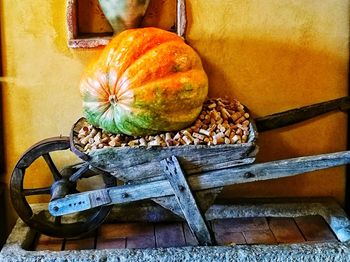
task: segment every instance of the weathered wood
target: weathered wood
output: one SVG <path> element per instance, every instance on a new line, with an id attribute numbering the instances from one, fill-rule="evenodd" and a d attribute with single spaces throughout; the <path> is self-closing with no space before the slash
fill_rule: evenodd
<path id="1" fill-rule="evenodd" d="M 238 244 L 245 244 L 246 242 L 246 241 L 242 233 L 240 232 L 224 232 L 220 234 L 217 234 L 215 231 L 215 238 L 218 245 L 230 245 L 230 246 Z"/>
<path id="2" fill-rule="evenodd" d="M 200 210 L 197 205 L 196 201 L 188 184 L 185 177 L 180 165 L 175 156 L 171 158 L 165 159 L 160 162 L 164 170 L 165 177 L 167 178 L 175 194 L 176 199 L 192 232 L 196 237 L 198 241 L 201 245 L 209 245 L 214 244 L 207 224 Z"/>
<path id="3" fill-rule="evenodd" d="M 97 237 L 96 244 L 96 249 L 124 249 L 126 246 L 126 239 L 124 238 L 106 239 L 102 237 Z"/>
<path id="4" fill-rule="evenodd" d="M 219 186 L 219 188 L 194 192 L 195 198 L 199 207 L 202 212 L 205 212 L 214 202 L 217 196 L 221 192 L 223 188 Z M 184 218 L 183 212 L 178 204 L 177 200 L 172 196 L 164 196 L 166 197 L 152 198 L 153 201 L 174 213 L 175 214 L 183 218 Z"/>
<path id="5" fill-rule="evenodd" d="M 98 234 L 103 236 L 105 239 L 124 238 L 134 236 L 147 235 L 153 235 L 154 229 L 154 228 L 153 224 L 149 223 L 142 223 L 138 222 L 140 223 L 123 223 L 103 224 L 99 229 Z"/>
<path id="6" fill-rule="evenodd" d="M 65 221 L 63 224 L 60 218 L 52 219 L 49 214 L 46 208 L 39 213 L 34 215 L 30 205 L 29 206 L 27 195 L 47 195 L 50 193 L 47 187 L 41 188 L 23 188 L 24 182 L 26 175 L 26 169 L 30 167 L 33 162 L 40 157 L 44 156 L 54 179 L 60 179 L 64 172 L 60 173 L 54 163 L 50 156 L 51 152 L 68 150 L 70 146 L 70 139 L 67 137 L 53 137 L 39 142 L 28 149 L 21 157 L 16 164 L 11 177 L 10 184 L 10 191 L 12 203 L 19 216 L 29 225 L 44 234 L 56 237 L 76 237 L 91 231 L 97 227 L 103 221 L 110 211 L 111 207 L 104 207 L 91 211 L 86 212 L 82 214 L 84 223 L 72 223 Z M 54 198 L 54 192 L 62 192 L 61 189 L 67 188 L 66 184 L 63 180 L 59 180 L 50 188 Z M 114 185 L 114 181 L 106 182 L 105 176 L 103 176 L 106 186 Z M 64 170 L 68 172 L 68 168 Z"/>
<path id="7" fill-rule="evenodd" d="M 304 216 L 302 217 L 298 217 L 294 218 L 295 221 L 307 241 L 336 241 L 334 234 L 330 231 L 329 227 L 325 221 L 321 216 Z"/>
<path id="8" fill-rule="evenodd" d="M 256 164 L 254 164 L 221 170 L 207 172 L 203 175 L 191 176 L 188 179 L 190 185 L 193 190 L 205 189 L 242 183 L 274 179 L 292 176 L 317 170 L 343 165 L 350 163 L 350 151 L 343 151 L 334 153 L 324 154 L 313 156 L 301 157 Z"/>
<path id="9" fill-rule="evenodd" d="M 202 172 L 206 170 L 214 170 L 220 168 L 220 162 L 229 164 L 222 164 L 221 168 L 225 168 L 229 165 L 232 166 L 245 164 L 247 162 L 241 161 L 234 161 L 251 157 L 250 153 L 255 152 L 255 143 L 241 143 L 243 144 L 223 145 L 212 146 L 202 145 L 186 145 L 174 147 L 131 147 L 105 148 L 93 151 L 89 153 L 90 158 L 89 163 L 93 166 L 109 172 L 116 173 L 118 179 L 118 172 L 123 172 L 122 170 L 134 166 L 153 163 L 157 167 L 160 161 L 173 155 L 178 157 L 180 162 L 184 167 L 187 173 L 187 167 L 193 173 L 198 171 Z M 143 176 L 147 174 L 143 172 L 143 169 L 138 168 L 136 169 L 129 169 L 129 171 L 133 171 L 130 178 L 128 176 L 129 173 L 123 173 L 124 180 L 135 180 L 135 175 L 140 179 L 144 178 Z M 151 172 L 158 171 L 157 175 L 162 175 L 159 169 L 155 169 Z"/>
<path id="10" fill-rule="evenodd" d="M 92 235 L 91 237 L 80 239 L 70 239 L 65 241 L 64 250 L 79 250 L 94 249 L 95 245 L 95 239 Z"/>
<path id="11" fill-rule="evenodd" d="M 181 158 L 183 157 L 178 157 L 178 161 L 180 162 L 182 168 L 186 171 L 186 175 L 196 174 L 205 172 L 210 171 L 229 168 L 242 165 L 250 164 L 255 161 L 255 157 L 245 157 L 245 158 L 230 160 L 232 159 L 224 159 L 224 157 L 219 157 L 217 155 L 213 155 L 206 159 L 202 159 L 198 160 L 194 159 L 192 161 Z M 141 164 L 124 168 L 117 168 L 113 171 L 109 171 L 112 175 L 126 182 L 136 182 L 151 178 L 161 178 L 162 169 L 158 163 L 152 162 L 149 162 Z M 230 154 L 230 152 L 226 152 L 223 154 Z"/>
<path id="12" fill-rule="evenodd" d="M 184 234 L 186 245 L 192 246 L 196 246 L 199 245 L 198 241 L 191 231 L 187 224 L 188 223 L 183 223 L 183 228 Z"/>
<path id="13" fill-rule="evenodd" d="M 63 240 L 65 239 L 59 238 L 54 238 L 41 234 L 40 235 L 37 240 L 35 247 L 35 251 L 46 250 L 61 251 L 63 247 Z"/>
<path id="14" fill-rule="evenodd" d="M 248 231 L 265 230 L 269 230 L 269 227 L 265 217 L 259 218 L 253 217 L 255 218 L 233 218 L 225 219 L 213 220 L 212 222 L 213 226 L 213 230 L 218 234 L 223 234 L 226 232 L 237 232 Z"/>
<path id="15" fill-rule="evenodd" d="M 178 247 L 185 246 L 186 244 L 183 230 L 182 223 L 160 223 L 162 224 L 156 224 L 155 227 L 156 247 Z"/>
<path id="16" fill-rule="evenodd" d="M 337 99 L 315 104 L 274 114 L 259 118 L 255 119 L 256 126 L 259 132 L 267 131 L 273 129 L 286 126 L 306 120 L 322 114 L 337 110 L 346 111 L 350 110 L 350 97 L 348 96 Z"/>
<path id="17" fill-rule="evenodd" d="M 188 183 L 193 191 L 202 190 L 236 184 L 291 176 L 303 173 L 350 163 L 350 151 L 335 153 L 289 159 L 249 165 L 215 171 L 211 171 L 201 175 L 193 175 L 188 178 Z M 136 185 L 130 185 L 100 190 L 105 190 L 110 195 L 111 203 L 124 203 L 139 200 L 165 196 L 173 195 L 173 191 L 168 181 L 163 180 Z M 68 195 L 64 198 L 52 201 L 49 205 L 49 210 L 52 215 L 61 215 L 84 210 L 91 207 L 89 195 L 95 193 L 95 189 L 94 191 L 85 192 L 72 195 Z M 78 204 L 79 203 L 84 203 L 84 205 Z"/>
<path id="18" fill-rule="evenodd" d="M 106 171 L 122 181 L 133 184 L 138 183 L 142 183 L 164 179 L 163 175 L 163 171 L 159 163 L 163 159 L 170 157 L 173 155 L 177 156 L 182 168 L 184 169 L 187 175 L 228 168 L 253 163 L 259 148 L 255 144 L 257 134 L 252 122 L 250 126 L 251 134 L 247 143 L 239 144 L 209 146 L 203 145 L 192 145 L 188 146 L 184 145 L 175 147 L 126 147 L 106 148 L 93 151 L 88 154 L 84 153 L 80 145 L 77 136 L 81 128 L 87 124 L 85 119 L 81 117 L 73 126 L 70 136 L 72 150 L 77 156 L 86 161 L 93 166 Z M 222 188 L 208 190 L 197 198 L 201 210 L 205 211 L 215 199 Z M 177 203 L 172 197 L 162 197 L 160 198 L 152 198 L 155 202 L 172 211 L 177 215 L 182 216 L 182 212 Z"/>
<path id="19" fill-rule="evenodd" d="M 305 240 L 297 226 L 293 218 L 270 218 L 269 221 L 269 226 L 276 239 L 278 243 L 296 243 L 305 242 Z"/>
<path id="20" fill-rule="evenodd" d="M 243 234 L 247 244 L 277 244 L 277 242 L 272 233 L 270 230 L 257 230 L 255 231 L 249 231 L 243 232 Z"/>
<path id="21" fill-rule="evenodd" d="M 86 123 L 85 119 L 81 117 L 74 125 L 71 131 L 71 150 L 84 160 L 88 159 L 89 163 L 93 166 L 113 174 L 118 178 L 126 182 L 139 180 L 155 176 L 163 176 L 162 170 L 159 164 L 160 161 L 173 155 L 177 157 L 182 167 L 186 172 L 186 174 L 190 174 L 226 168 L 251 163 L 255 160 L 255 156 L 258 152 L 256 142 L 257 133 L 253 124 L 250 125 L 251 134 L 249 136 L 247 143 L 210 146 L 204 145 L 187 145 L 167 147 L 152 146 L 148 147 L 110 147 L 92 151 L 88 154 L 84 153 L 79 143 L 77 136 L 80 130 Z"/>

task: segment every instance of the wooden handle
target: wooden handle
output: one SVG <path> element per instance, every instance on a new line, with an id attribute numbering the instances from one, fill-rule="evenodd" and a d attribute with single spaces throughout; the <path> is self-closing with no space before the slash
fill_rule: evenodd
<path id="1" fill-rule="evenodd" d="M 323 114 L 333 111 L 337 110 L 344 111 L 348 111 L 350 108 L 350 96 L 340 98 L 320 103 L 286 111 L 278 113 L 255 119 L 255 122 L 258 132 L 261 132 L 286 126 L 300 122 L 314 117 Z"/>

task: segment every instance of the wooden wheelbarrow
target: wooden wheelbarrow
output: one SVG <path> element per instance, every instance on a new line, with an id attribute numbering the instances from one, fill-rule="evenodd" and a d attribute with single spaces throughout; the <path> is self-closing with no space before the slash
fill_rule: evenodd
<path id="1" fill-rule="evenodd" d="M 201 245 L 212 245 L 214 242 L 211 231 L 203 214 L 211 205 L 224 186 L 235 184 L 286 177 L 350 163 L 350 151 L 295 158 L 256 164 L 253 163 L 258 150 L 256 143 L 257 133 L 302 121 L 324 113 L 336 110 L 347 111 L 350 107 L 350 97 L 346 97 L 334 100 L 283 112 L 256 119 L 255 123 L 250 123 L 251 134 L 247 143 L 215 146 L 193 145 L 173 147 L 152 147 L 148 148 L 134 147 L 106 148 L 84 153 L 76 142 L 76 135 L 86 119 L 80 119 L 73 127 L 70 137 L 57 137 L 44 140 L 29 148 L 18 161 L 13 171 L 10 184 L 12 204 L 23 221 L 39 232 L 56 237 L 74 238 L 93 230 L 101 224 L 107 216 L 113 205 L 130 202 L 151 199 L 186 220 L 191 230 Z M 24 188 L 24 181 L 27 170 L 39 157 L 43 157 L 51 172 L 54 180 L 51 185 L 39 188 Z M 83 162 L 66 167 L 59 171 L 52 158 L 52 151 L 70 151 L 75 153 Z M 51 197 L 46 211 L 34 212 L 28 202 L 28 197 L 35 195 L 47 195 Z M 103 182 L 103 188 L 84 191 L 77 185 L 83 180 L 100 177 Z M 124 182 L 121 186 L 116 184 L 116 178 Z"/>

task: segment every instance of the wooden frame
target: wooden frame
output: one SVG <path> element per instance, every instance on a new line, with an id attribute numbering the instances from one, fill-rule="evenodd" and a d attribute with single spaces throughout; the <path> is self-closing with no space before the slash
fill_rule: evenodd
<path id="1" fill-rule="evenodd" d="M 73 48 L 92 48 L 107 45 L 112 37 L 112 35 L 104 34 L 83 34 L 79 32 L 78 25 L 78 13 L 77 15 L 78 7 L 78 0 L 67 0 L 67 13 L 66 17 L 67 21 L 68 39 L 68 47 Z"/>
<path id="2" fill-rule="evenodd" d="M 91 34 L 83 33 L 79 32 L 78 23 L 78 0 L 67 0 L 67 8 L 66 19 L 67 23 L 68 47 L 73 48 L 94 48 L 100 46 L 104 46 L 109 43 L 113 36 L 107 33 L 97 33 Z M 187 24 L 185 0 L 176 0 L 176 33 L 181 37 L 185 38 L 185 33 Z"/>

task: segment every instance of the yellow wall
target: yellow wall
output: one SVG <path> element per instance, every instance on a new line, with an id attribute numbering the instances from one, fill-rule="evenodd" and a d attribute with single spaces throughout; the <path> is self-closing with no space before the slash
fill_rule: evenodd
<path id="1" fill-rule="evenodd" d="M 249 107 L 254 114 L 258 116 L 339 97 L 347 94 L 347 78 L 349 7 L 349 0 L 325 0 L 321 1 L 303 0 L 233 0 L 229 1 L 213 0 L 188 0 L 188 19 L 187 40 L 201 55 L 210 80 L 210 95 L 215 96 L 227 95 L 237 98 Z M 60 135 L 68 135 L 72 125 L 82 114 L 78 85 L 79 79 L 85 65 L 96 54 L 96 50 L 76 50 L 67 48 L 66 16 L 66 1 L 48 0 L 22 1 L 4 0 L 1 17 L 3 30 L 3 52 L 6 81 L 4 85 L 4 99 L 6 158 L 6 173 L 4 180 L 8 183 L 12 169 L 20 155 L 31 145 L 44 138 Z M 344 150 L 346 143 L 346 116 L 341 112 L 320 117 L 292 127 L 260 134 L 259 141 L 260 146 L 259 161 Z M 298 177 L 230 187 L 224 190 L 222 197 L 327 195 L 336 197 L 340 202 L 344 202 L 344 168 L 337 168 Z M 158 20 L 153 18 L 159 25 L 169 24 L 170 1 L 165 1 L 164 13 Z M 39 166 L 30 182 L 33 186 L 42 183 L 42 177 Z M 9 206 L 8 215 L 10 224 L 14 222 L 14 214 Z"/>

